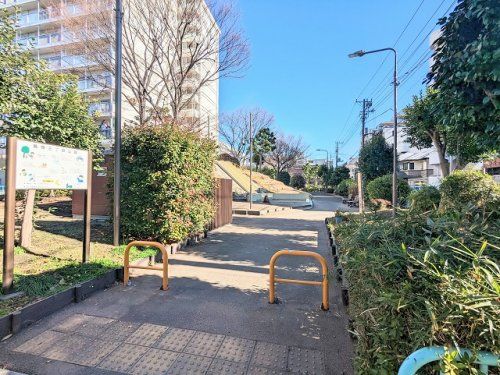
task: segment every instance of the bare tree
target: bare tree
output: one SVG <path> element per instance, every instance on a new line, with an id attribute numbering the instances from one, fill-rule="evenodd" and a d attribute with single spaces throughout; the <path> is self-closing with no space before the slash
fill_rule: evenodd
<path id="1" fill-rule="evenodd" d="M 178 124 L 199 125 L 192 113 L 199 113 L 200 109 L 199 95 L 202 88 L 212 85 L 221 77 L 238 76 L 247 66 L 249 55 L 248 43 L 238 25 L 238 16 L 232 7 L 226 3 L 212 2 L 207 6 L 204 0 L 124 0 L 123 29 L 123 93 L 126 100 L 136 112 L 137 123 L 142 124 L 169 119 Z M 68 29 L 74 34 L 74 39 L 78 41 L 73 48 L 106 71 L 114 74 L 115 66 L 114 56 L 115 30 L 112 2 L 104 1 L 79 0 L 78 6 L 83 9 L 83 16 L 65 17 Z M 70 13 L 75 9 L 73 5 L 65 11 Z"/>
<path id="2" fill-rule="evenodd" d="M 271 128 L 274 122 L 274 115 L 261 108 L 255 108 L 253 109 L 240 109 L 230 113 L 223 114 L 220 121 L 219 134 L 223 142 L 228 146 L 231 156 L 238 160 L 242 166 L 249 157 L 250 133 L 250 114 L 252 114 L 252 139 L 263 128 L 267 127 Z"/>
<path id="3" fill-rule="evenodd" d="M 295 137 L 290 135 L 278 134 L 276 141 L 276 146 L 274 150 L 270 152 L 265 162 L 270 165 L 277 173 L 288 170 L 296 165 L 300 160 L 304 159 L 308 147 L 305 145 L 300 137 Z"/>

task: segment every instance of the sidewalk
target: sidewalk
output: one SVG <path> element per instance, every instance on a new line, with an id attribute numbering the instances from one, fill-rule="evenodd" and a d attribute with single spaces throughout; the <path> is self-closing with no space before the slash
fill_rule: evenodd
<path id="1" fill-rule="evenodd" d="M 281 374 L 290 372 L 308 374 L 352 374 L 352 344 L 347 331 L 347 320 L 335 280 L 330 277 L 330 312 L 320 310 L 321 294 L 320 287 L 277 284 L 277 294 L 280 304 L 267 304 L 269 258 L 279 249 L 297 249 L 319 251 L 331 263 L 331 254 L 328 249 L 324 218 L 331 215 L 338 203 L 335 199 L 324 197 L 315 202 L 315 208 L 309 211 L 295 210 L 272 213 L 265 217 L 236 217 L 233 224 L 216 230 L 201 244 L 171 257 L 169 291 L 160 291 L 161 280 L 158 273 L 146 271 L 149 275 L 133 278 L 131 286 L 118 285 L 95 295 L 81 303 L 72 305 L 0 344 L 0 362 L 6 368 L 32 374 L 110 374 L 114 373 L 159 374 Z M 313 260 L 280 258 L 277 273 L 281 277 L 314 280 L 319 278 L 318 267 Z"/>

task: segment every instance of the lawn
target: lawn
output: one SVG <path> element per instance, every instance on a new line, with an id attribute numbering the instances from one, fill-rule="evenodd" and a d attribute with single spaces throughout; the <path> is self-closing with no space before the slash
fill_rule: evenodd
<path id="1" fill-rule="evenodd" d="M 0 317 L 39 298 L 53 294 L 77 284 L 103 274 L 111 269 L 119 267 L 123 264 L 123 256 L 124 246 L 116 248 L 112 244 L 112 225 L 106 221 L 93 221 L 91 228 L 91 260 L 88 264 L 81 265 L 83 228 L 82 220 L 73 219 L 71 215 L 71 199 L 67 197 L 58 198 L 43 198 L 37 205 L 34 218 L 35 226 L 31 249 L 15 248 L 15 281 L 16 289 L 26 292 L 24 296 L 5 301 L 0 301 Z M 4 209 L 3 202 L 0 202 L 0 241 L 0 265 L 3 257 L 3 219 Z M 151 248 L 141 251 L 137 249 L 131 249 L 131 260 L 147 257 L 155 252 Z M 18 234 L 20 222 L 16 222 L 16 239 Z"/>

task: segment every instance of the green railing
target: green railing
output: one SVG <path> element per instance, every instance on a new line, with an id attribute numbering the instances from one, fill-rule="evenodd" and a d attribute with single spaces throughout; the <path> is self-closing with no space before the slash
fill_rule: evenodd
<path id="1" fill-rule="evenodd" d="M 402 364 L 398 372 L 398 375 L 413 375 L 417 373 L 417 371 L 425 365 L 432 362 L 441 361 L 446 354 L 450 352 L 450 349 L 447 349 L 442 347 L 425 347 L 416 351 L 406 358 Z M 478 364 L 482 374 L 487 375 L 490 366 L 494 366 L 499 367 L 499 356 L 488 352 L 480 352 L 474 355 L 474 363 Z M 462 356 L 466 354 L 472 357 L 473 355 L 471 351 L 466 349 L 459 349 L 459 355 Z M 456 349 L 451 349 L 452 352 Z"/>

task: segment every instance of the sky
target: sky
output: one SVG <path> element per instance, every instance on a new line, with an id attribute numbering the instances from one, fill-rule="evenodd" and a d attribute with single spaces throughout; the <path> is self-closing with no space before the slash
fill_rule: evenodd
<path id="1" fill-rule="evenodd" d="M 429 68 L 430 47 L 429 34 L 438 28 L 436 21 L 453 9 L 457 0 L 235 0 L 242 27 L 251 46 L 251 65 L 242 78 L 222 78 L 220 84 L 220 113 L 243 108 L 260 107 L 275 115 L 275 127 L 283 132 L 301 137 L 309 147 L 308 156 L 312 158 L 325 158 L 325 152 L 315 150 L 326 149 L 333 155 L 336 140 L 343 143 L 340 147 L 340 157 L 344 162 L 359 151 L 361 125 L 359 113 L 362 105 L 355 103 L 356 99 L 372 99 L 374 112 L 370 113 L 367 124 L 370 130 L 381 122 L 392 120 L 392 81 L 393 57 L 384 52 L 351 59 L 347 55 L 353 51 L 395 47 L 398 52 L 398 92 L 398 111 L 411 102 L 412 95 L 417 95 L 425 88 L 423 81 Z"/>

